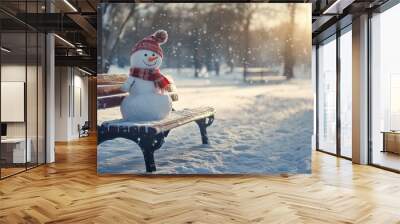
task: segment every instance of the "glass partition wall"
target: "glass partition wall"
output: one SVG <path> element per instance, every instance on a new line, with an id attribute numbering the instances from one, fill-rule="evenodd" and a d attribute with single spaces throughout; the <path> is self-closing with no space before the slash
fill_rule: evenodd
<path id="1" fill-rule="evenodd" d="M 352 131 L 352 65 L 352 39 L 351 24 L 336 34 L 319 43 L 317 50 L 317 96 L 318 109 L 317 114 L 317 148 L 318 150 L 350 159 L 352 156 L 352 137 L 351 139 Z"/>
<path id="2" fill-rule="evenodd" d="M 45 163 L 45 53 L 45 35 L 31 27 L 15 19 L 12 14 L 5 13 L 1 10 L 0 15 L 1 21 L 13 21 L 14 26 L 10 26 L 4 22 L 0 22 L 0 45 L 1 49 L 0 64 L 0 79 L 1 83 L 0 88 L 1 95 L 0 99 L 1 103 L 0 107 L 1 113 L 0 117 L 1 125 L 0 164 L 0 179 L 4 178 L 37 166 L 41 164 Z M 20 1 L 17 6 L 19 10 L 26 12 L 38 12 L 43 9 L 41 1 L 30 2 Z"/>
<path id="3" fill-rule="evenodd" d="M 375 165 L 393 170 L 400 171 L 400 65 L 399 61 L 400 43 L 400 34 L 397 29 L 400 18 L 400 3 L 381 13 L 373 15 L 371 19 L 371 60 L 371 76 L 370 119 L 371 123 L 370 130 L 370 136 L 372 143 L 370 151 L 370 162 Z"/>
<path id="4" fill-rule="evenodd" d="M 336 80 L 337 76 L 336 71 L 336 36 L 333 36 L 319 45 L 318 50 L 318 109 L 319 107 L 318 116 L 318 149 L 324 151 L 331 153 L 336 153 L 336 105 Z"/>
<path id="5" fill-rule="evenodd" d="M 352 158 L 352 37 L 351 26 L 349 26 L 342 31 L 342 35 L 340 37 L 340 55 L 339 59 L 340 69 L 340 109 L 340 155 L 348 158 Z"/>
<path id="6" fill-rule="evenodd" d="M 389 3 L 376 9 L 369 19 L 370 24 L 368 37 L 370 41 L 369 50 L 369 115 L 369 164 L 394 171 L 400 172 L 400 65 L 398 57 L 400 50 L 400 32 L 396 29 L 400 20 L 400 4 Z M 352 155 L 352 36 L 351 25 L 336 33 L 335 37 L 329 38 L 318 45 L 317 56 L 317 96 L 318 100 L 317 123 L 317 149 L 326 152 L 350 159 Z"/>

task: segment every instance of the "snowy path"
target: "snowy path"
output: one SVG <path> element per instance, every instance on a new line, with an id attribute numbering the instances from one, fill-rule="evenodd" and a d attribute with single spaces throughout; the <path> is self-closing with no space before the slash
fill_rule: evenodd
<path id="1" fill-rule="evenodd" d="M 311 140 L 313 121 L 313 102 L 311 84 L 311 80 L 295 80 L 281 84 L 267 85 L 245 85 L 233 79 L 217 82 L 204 79 L 192 79 L 188 78 L 176 80 L 178 88 L 180 100 L 173 106 L 177 109 L 194 107 L 206 105 L 215 107 L 217 112 L 214 124 L 208 128 L 211 146 L 201 145 L 201 139 L 197 125 L 194 123 L 172 130 L 162 148 L 155 152 L 155 157 L 158 173 L 184 174 L 189 173 L 310 173 Z M 117 139 L 103 143 L 99 146 L 98 169 L 101 173 L 143 173 L 145 168 L 142 153 L 136 144 L 124 139 Z M 100 120 L 110 120 L 120 118 L 119 107 L 98 112 Z"/>

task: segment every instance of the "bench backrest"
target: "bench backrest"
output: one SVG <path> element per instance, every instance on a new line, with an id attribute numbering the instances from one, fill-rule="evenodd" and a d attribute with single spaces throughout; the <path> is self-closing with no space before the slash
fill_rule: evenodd
<path id="1" fill-rule="evenodd" d="M 97 77 L 97 109 L 104 109 L 119 106 L 124 98 L 129 94 L 121 91 L 121 86 L 127 79 L 127 75 L 121 74 L 109 74 L 105 75 L 100 73 Z M 172 87 L 168 89 L 168 94 L 171 98 L 172 101 L 178 101 L 178 95 L 175 88 Z"/>

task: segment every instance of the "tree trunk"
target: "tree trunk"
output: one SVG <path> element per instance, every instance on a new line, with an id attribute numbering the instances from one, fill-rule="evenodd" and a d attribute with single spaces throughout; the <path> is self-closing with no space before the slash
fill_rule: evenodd
<path id="1" fill-rule="evenodd" d="M 199 55 L 199 45 L 198 41 L 197 36 L 198 38 L 197 31 L 196 29 L 195 39 L 197 39 L 197 40 L 194 41 L 193 55 L 194 65 L 194 77 L 198 78 L 199 76 L 199 72 L 201 65 Z"/>
<path id="2" fill-rule="evenodd" d="M 219 76 L 220 74 L 220 66 L 219 59 L 215 59 L 214 62 L 214 67 L 216 76 Z"/>
<path id="3" fill-rule="evenodd" d="M 249 12 L 246 18 L 244 30 L 244 42 L 245 44 L 244 51 L 243 70 L 243 78 L 245 81 L 247 72 L 248 66 L 249 55 L 250 47 L 250 28 L 251 20 L 253 12 Z"/>
<path id="4" fill-rule="evenodd" d="M 179 46 L 177 43 L 178 48 L 177 46 L 176 50 L 177 66 L 178 73 L 180 73 L 182 65 L 181 64 L 181 54 L 182 42 Z M 177 30 L 177 34 L 180 34 L 181 32 L 182 17 L 180 13 L 178 19 L 177 17 L 177 22 L 176 26 Z"/>
<path id="5" fill-rule="evenodd" d="M 103 67 L 103 72 L 106 73 L 107 73 L 110 65 L 111 65 L 111 61 L 115 54 L 115 52 L 119 44 L 121 37 L 120 37 L 128 21 L 131 19 L 135 12 L 135 4 L 132 4 L 131 9 L 127 17 L 125 17 L 125 19 L 121 26 L 120 26 L 118 31 L 118 35 L 114 36 L 117 38 L 111 46 L 113 47 L 109 50 L 109 54 L 106 57 L 106 64 L 104 69 Z"/>
<path id="6" fill-rule="evenodd" d="M 295 23 L 295 4 L 291 3 L 287 6 L 289 7 L 290 17 L 290 21 L 288 24 L 288 29 L 286 35 L 286 39 L 287 41 L 284 48 L 284 76 L 286 76 L 286 79 L 289 80 L 293 78 L 294 76 L 294 72 L 293 72 L 295 60 L 294 58 L 293 45 L 294 28 L 295 26 L 294 21 Z"/>

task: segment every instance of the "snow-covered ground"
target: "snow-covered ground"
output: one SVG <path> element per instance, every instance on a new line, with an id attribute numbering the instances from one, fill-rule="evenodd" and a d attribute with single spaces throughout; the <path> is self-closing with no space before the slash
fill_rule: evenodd
<path id="1" fill-rule="evenodd" d="M 264 173 L 268 174 L 287 173 L 310 173 L 311 154 L 311 138 L 313 126 L 313 100 L 311 80 L 307 79 L 298 79 L 280 83 L 255 84 L 251 85 L 243 83 L 240 71 L 228 74 L 222 73 L 220 77 L 211 76 L 194 79 L 192 70 L 184 70 L 179 73 L 175 70 L 162 69 L 162 72 L 173 77 L 177 86 L 179 95 L 179 101 L 174 103 L 174 109 L 179 109 L 203 106 L 213 106 L 217 111 L 214 123 L 207 129 L 211 145 L 202 145 L 199 131 L 197 125 L 193 123 L 174 129 L 170 133 L 161 149 L 155 152 L 155 159 L 158 173 L 174 174 L 211 173 Z M 137 145 L 129 140 L 121 139 L 116 139 L 101 144 L 98 148 L 98 172 L 103 173 L 145 173 L 145 167 L 142 153 Z M 122 118 L 118 107 L 99 111 L 98 116 L 99 122 L 107 121 Z"/>

